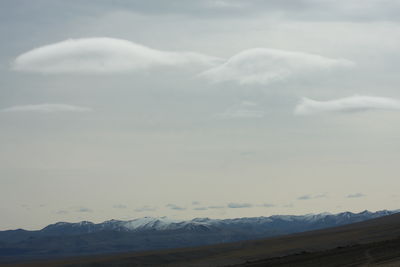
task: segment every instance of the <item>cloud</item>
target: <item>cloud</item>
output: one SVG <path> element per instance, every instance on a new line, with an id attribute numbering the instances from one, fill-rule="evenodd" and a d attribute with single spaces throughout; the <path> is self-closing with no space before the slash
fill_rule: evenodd
<path id="1" fill-rule="evenodd" d="M 275 207 L 275 205 L 273 204 L 267 203 L 265 203 L 257 206 L 261 207 L 270 208 L 271 207 Z"/>
<path id="2" fill-rule="evenodd" d="M 266 85 L 275 82 L 287 81 L 290 78 L 304 78 L 313 73 L 320 73 L 324 71 L 339 68 L 346 68 L 355 65 L 351 61 L 343 59 L 335 59 L 324 57 L 319 55 L 281 50 L 262 48 L 255 48 L 243 51 L 231 57 L 223 64 L 203 72 L 200 76 L 205 77 L 214 82 L 234 81 L 244 85 L 253 84 L 261 84 Z"/>
<path id="3" fill-rule="evenodd" d="M 137 208 L 135 210 L 136 212 L 140 212 L 153 211 L 157 210 L 157 208 L 148 206 L 147 205 L 139 208 Z"/>
<path id="4" fill-rule="evenodd" d="M 354 194 L 350 194 L 345 197 L 350 198 L 359 198 L 367 196 L 362 193 L 356 193 Z"/>
<path id="5" fill-rule="evenodd" d="M 54 212 L 56 214 L 66 214 L 70 213 L 66 210 L 59 210 Z"/>
<path id="6" fill-rule="evenodd" d="M 125 205 L 121 204 L 120 204 L 113 205 L 113 208 L 118 209 L 125 209 L 128 207 Z"/>
<path id="7" fill-rule="evenodd" d="M 88 112 L 92 111 L 92 109 L 87 107 L 83 107 L 71 105 L 63 104 L 36 104 L 34 105 L 22 105 L 9 107 L 1 110 L 1 112 L 34 112 L 45 113 L 66 112 Z"/>
<path id="8" fill-rule="evenodd" d="M 165 206 L 173 210 L 186 210 L 186 208 L 178 206 L 174 204 L 168 204 Z"/>
<path id="9" fill-rule="evenodd" d="M 248 101 L 244 101 L 237 105 L 236 105 L 228 109 L 222 113 L 217 114 L 216 117 L 220 119 L 234 119 L 253 118 L 260 118 L 264 116 L 264 112 L 258 108 L 258 106 L 256 103 Z"/>
<path id="10" fill-rule="evenodd" d="M 157 66 L 174 66 L 186 64 L 198 64 L 211 66 L 221 61 L 217 58 L 193 52 L 170 52 L 153 49 L 148 47 L 125 40 L 103 37 L 99 38 L 93 38 L 71 39 L 56 43 L 36 48 L 20 55 L 16 58 L 13 65 L 13 69 L 17 71 L 45 73 L 47 74 L 64 73 L 72 73 L 101 74 L 127 72 L 146 69 Z"/>
<path id="11" fill-rule="evenodd" d="M 304 195 L 297 198 L 299 200 L 307 200 L 312 199 L 311 195 Z"/>
<path id="12" fill-rule="evenodd" d="M 206 207 L 196 207 L 194 208 L 193 209 L 193 210 L 197 210 L 200 211 L 204 210 L 208 210 L 208 208 Z"/>
<path id="13" fill-rule="evenodd" d="M 309 194 L 301 196 L 296 199 L 300 200 L 305 200 L 316 199 L 323 198 L 327 197 L 327 194 L 323 193 L 324 194 L 312 195 Z"/>
<path id="14" fill-rule="evenodd" d="M 85 207 L 82 207 L 76 210 L 77 212 L 88 213 L 93 212 L 93 210 Z"/>
<path id="15" fill-rule="evenodd" d="M 224 206 L 220 206 L 216 205 L 218 206 L 208 206 L 208 209 L 223 209 L 226 207 Z"/>
<path id="16" fill-rule="evenodd" d="M 230 203 L 226 206 L 229 208 L 248 208 L 253 207 L 253 205 L 249 203 Z"/>
<path id="17" fill-rule="evenodd" d="M 201 203 L 198 201 L 192 201 L 192 205 L 199 205 Z"/>
<path id="18" fill-rule="evenodd" d="M 400 110 L 400 101 L 392 98 L 381 97 L 367 96 L 360 96 L 356 95 L 350 97 L 327 101 L 317 101 L 307 98 L 303 98 L 299 104 L 295 107 L 294 114 L 299 115 L 309 115 L 317 113 L 332 112 L 357 112 L 371 110 Z"/>

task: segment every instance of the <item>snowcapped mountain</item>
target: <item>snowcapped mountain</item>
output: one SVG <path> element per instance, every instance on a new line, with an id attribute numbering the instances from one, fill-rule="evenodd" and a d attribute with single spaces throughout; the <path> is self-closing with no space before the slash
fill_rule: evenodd
<path id="1" fill-rule="evenodd" d="M 261 217 L 226 219 L 197 218 L 190 220 L 175 220 L 164 217 L 155 218 L 147 217 L 125 221 L 111 220 L 96 224 L 91 222 L 85 221 L 77 223 L 57 222 L 37 231 L 16 230 L 0 231 L 0 259 L 10 254 L 18 258 L 54 257 L 66 255 L 80 255 L 98 253 L 150 250 L 195 246 L 256 239 L 326 228 L 368 220 L 400 212 L 400 210 L 394 211 L 383 210 L 375 212 L 364 211 L 359 213 L 344 212 L 337 214 L 326 213 L 301 215 L 276 215 L 268 217 Z"/>
<path id="2" fill-rule="evenodd" d="M 146 217 L 125 221 L 115 220 L 111 220 L 96 224 L 86 221 L 75 223 L 59 222 L 43 228 L 40 232 L 47 234 L 61 234 L 61 235 L 90 233 L 102 231 L 110 231 L 131 232 L 154 231 L 199 230 L 211 230 L 226 229 L 245 226 L 248 227 L 268 229 L 272 227 L 275 228 L 280 226 L 284 228 L 290 226 L 296 227 L 302 230 L 318 229 L 362 221 L 392 214 L 400 211 L 392 211 L 384 210 L 375 212 L 371 212 L 367 210 L 359 213 L 345 212 L 337 214 L 323 213 L 318 214 L 296 215 L 275 215 L 268 217 L 256 217 L 246 218 L 224 219 L 197 218 L 190 220 L 176 220 L 165 217 Z"/>

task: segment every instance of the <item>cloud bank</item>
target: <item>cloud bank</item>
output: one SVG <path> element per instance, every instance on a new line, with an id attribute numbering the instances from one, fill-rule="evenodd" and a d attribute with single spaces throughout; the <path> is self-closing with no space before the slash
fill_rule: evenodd
<path id="1" fill-rule="evenodd" d="M 13 69 L 17 71 L 34 72 L 50 74 L 61 73 L 87 73 L 98 74 L 126 72 L 151 68 L 157 66 L 174 66 L 186 64 L 199 64 L 211 66 L 221 60 L 217 58 L 193 52 L 170 52 L 153 49 L 148 47 L 125 40 L 104 37 L 102 38 L 93 38 L 71 39 L 37 48 L 20 55 L 14 60 Z"/>
<path id="2" fill-rule="evenodd" d="M 14 106 L 7 108 L 1 110 L 1 112 L 31 112 L 46 113 L 67 112 L 88 112 L 92 111 L 92 109 L 87 107 L 83 107 L 71 105 L 63 104 L 39 104 L 35 105 L 26 105 Z"/>
<path id="3" fill-rule="evenodd" d="M 275 82 L 284 81 L 290 78 L 303 78 L 313 73 L 339 68 L 353 67 L 354 63 L 348 60 L 342 59 L 334 59 L 325 57 L 318 55 L 305 53 L 263 48 L 255 48 L 243 51 L 231 57 L 223 64 L 203 72 L 200 76 L 205 77 L 214 82 L 234 81 L 244 85 L 253 84 L 261 84 L 266 85 Z"/>
<path id="4" fill-rule="evenodd" d="M 365 96 L 353 96 L 351 97 L 343 98 L 334 100 L 326 101 L 317 101 L 307 98 L 303 98 L 299 104 L 295 107 L 294 113 L 297 115 L 309 115 L 317 113 L 332 112 L 353 112 L 371 110 L 400 110 L 400 101 L 392 98 L 381 97 Z"/>

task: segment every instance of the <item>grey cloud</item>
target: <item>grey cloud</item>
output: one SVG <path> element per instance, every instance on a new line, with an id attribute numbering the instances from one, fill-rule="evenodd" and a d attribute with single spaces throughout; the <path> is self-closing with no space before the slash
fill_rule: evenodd
<path id="1" fill-rule="evenodd" d="M 156 207 L 146 206 L 148 205 L 144 206 L 143 206 L 139 208 L 136 208 L 135 211 L 138 212 L 154 211 L 158 209 Z"/>
<path id="2" fill-rule="evenodd" d="M 113 205 L 113 208 L 120 209 L 125 209 L 128 207 L 125 205 L 121 204 L 120 204 Z"/>
<path id="3" fill-rule="evenodd" d="M 253 0 L 249 1 L 237 0 L 206 0 L 198 1 L 176 0 L 163 1 L 157 0 L 149 0 L 145 1 L 137 0 L 119 0 L 111 2 L 104 0 L 97 0 L 97 9 L 108 10 L 112 9 L 116 10 L 126 10 L 136 13 L 160 15 L 183 14 L 189 16 L 218 18 L 232 16 L 247 16 L 250 14 L 260 14 L 284 18 L 294 20 L 329 20 L 355 21 L 388 20 L 399 20 L 397 15 L 400 11 L 400 5 L 398 1 L 394 0 L 365 0 L 361 1 L 357 0 L 326 0 L 322 1 L 316 0 L 299 0 L 293 1 L 271 0 Z M 74 4 L 74 1 L 64 1 L 64 9 L 82 10 L 86 12 L 91 11 L 84 3 Z M 60 6 L 53 3 L 56 7 L 60 8 Z"/>
<path id="4" fill-rule="evenodd" d="M 229 208 L 249 208 L 253 207 L 253 205 L 249 203 L 230 203 L 226 206 Z"/>
<path id="5" fill-rule="evenodd" d="M 300 200 L 306 200 L 315 199 L 324 198 L 328 196 L 324 193 L 323 194 L 311 195 L 309 194 L 301 196 L 296 199 Z"/>
<path id="6" fill-rule="evenodd" d="M 194 208 L 193 209 L 193 210 L 197 210 L 201 211 L 204 210 L 208 210 L 208 208 L 206 207 L 196 207 Z"/>
<path id="7" fill-rule="evenodd" d="M 67 112 L 88 112 L 92 111 L 92 109 L 87 107 L 83 107 L 71 105 L 63 104 L 51 104 L 45 103 L 47 104 L 26 105 L 14 106 L 10 107 L 0 110 L 2 112 L 31 112 L 46 113 Z"/>
<path id="8" fill-rule="evenodd" d="M 261 207 L 270 208 L 271 207 L 275 207 L 276 205 L 268 203 L 265 203 L 257 206 Z"/>
<path id="9" fill-rule="evenodd" d="M 199 205 L 201 203 L 198 201 L 192 201 L 192 205 Z"/>
<path id="10" fill-rule="evenodd" d="M 350 194 L 345 197 L 349 198 L 359 198 L 367 196 L 366 195 L 362 193 L 357 193 L 353 194 Z"/>
<path id="11" fill-rule="evenodd" d="M 318 101 L 307 98 L 303 98 L 299 104 L 295 108 L 294 114 L 299 115 L 310 115 L 318 113 L 335 112 L 358 112 L 370 110 L 400 110 L 400 101 L 396 99 L 384 97 L 364 96 L 360 96 L 356 95 L 351 97 L 344 98 L 326 101 Z"/>
<path id="12" fill-rule="evenodd" d="M 94 211 L 93 210 L 89 208 L 83 207 L 81 207 L 77 209 L 76 212 L 86 213 L 90 213 Z"/>
<path id="13" fill-rule="evenodd" d="M 297 198 L 299 200 L 308 200 L 312 198 L 311 195 L 304 195 Z"/>
<path id="14" fill-rule="evenodd" d="M 208 206 L 208 209 L 223 209 L 226 207 L 224 206 L 212 205 L 214 206 Z"/>
<path id="15" fill-rule="evenodd" d="M 54 212 L 56 214 L 67 214 L 70 212 L 66 210 L 59 210 Z"/>
<path id="16" fill-rule="evenodd" d="M 172 204 L 168 204 L 165 206 L 173 210 L 181 210 L 179 211 L 183 210 L 186 210 L 186 208 L 178 206 L 179 205 Z"/>

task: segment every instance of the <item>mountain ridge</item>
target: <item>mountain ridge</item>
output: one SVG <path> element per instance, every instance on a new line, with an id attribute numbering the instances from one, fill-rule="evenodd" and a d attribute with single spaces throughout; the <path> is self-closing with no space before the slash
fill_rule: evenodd
<path id="1" fill-rule="evenodd" d="M 75 223 L 60 222 L 49 225 L 40 230 L 35 231 L 17 230 L 0 231 L 0 262 L 12 261 L 37 258 L 48 258 L 97 254 L 102 254 L 135 251 L 156 250 L 199 246 L 249 240 L 271 237 L 322 229 L 360 222 L 393 214 L 400 212 L 400 210 L 389 211 L 383 210 L 375 212 L 365 211 L 359 213 L 345 212 L 334 214 L 325 213 L 301 215 L 275 215 L 267 217 L 251 217 L 228 219 L 195 218 L 191 220 L 171 220 L 165 217 L 158 218 L 146 217 L 127 221 L 111 220 L 96 224 L 86 221 Z"/>

